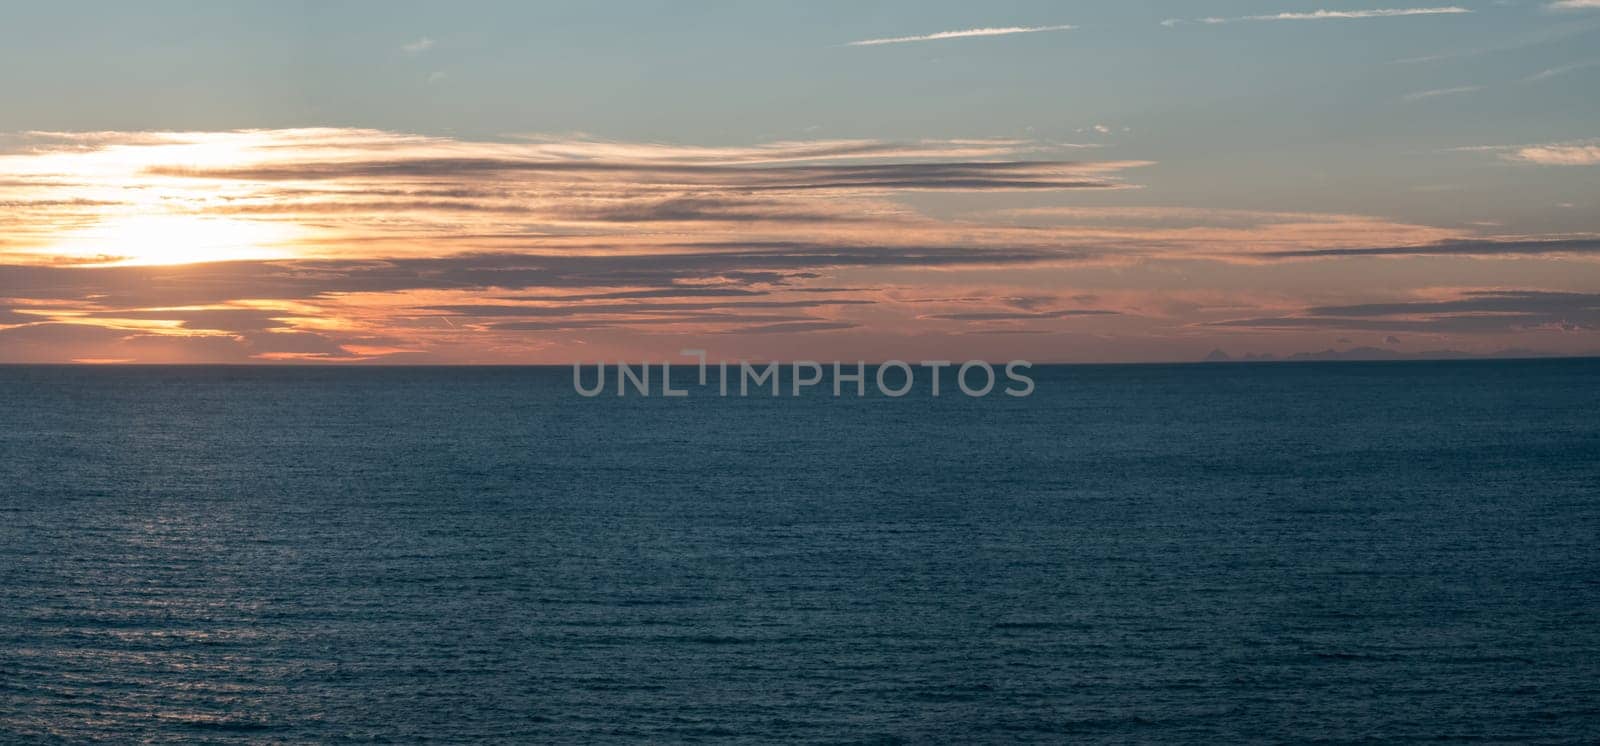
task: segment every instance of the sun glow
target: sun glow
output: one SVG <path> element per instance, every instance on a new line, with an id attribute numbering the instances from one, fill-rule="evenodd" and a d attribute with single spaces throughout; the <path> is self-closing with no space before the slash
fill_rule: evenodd
<path id="1" fill-rule="evenodd" d="M 157 265 L 223 261 L 285 258 L 295 255 L 290 245 L 297 232 L 293 226 L 279 222 L 242 220 L 230 218 L 173 214 L 152 214 L 116 217 L 69 234 L 43 248 L 42 253 L 87 264 L 120 265 Z"/>
<path id="2" fill-rule="evenodd" d="M 216 212 L 245 198 L 260 198 L 260 186 L 231 179 L 204 179 L 156 172 L 163 167 L 181 172 L 193 169 L 241 167 L 262 162 L 270 152 L 280 158 L 295 143 L 320 135 L 318 129 L 275 133 L 256 131 L 213 133 L 28 133 L 40 142 L 33 147 L 0 154 L 0 203 L 12 206 L 11 254 L 48 262 L 93 265 L 155 265 L 294 257 L 308 230 L 295 219 L 240 218 Z"/>

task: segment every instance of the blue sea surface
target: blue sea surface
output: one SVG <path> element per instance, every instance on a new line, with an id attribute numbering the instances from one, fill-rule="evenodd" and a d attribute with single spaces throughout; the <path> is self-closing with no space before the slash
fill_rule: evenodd
<path id="1" fill-rule="evenodd" d="M 0 367 L 0 742 L 154 742 L 508 743 L 777 741 L 906 743 L 1389 740 L 1600 742 L 1600 360 L 1042 367 L 1030 398 L 945 396 L 785 397 L 578 397 L 564 368 Z"/>

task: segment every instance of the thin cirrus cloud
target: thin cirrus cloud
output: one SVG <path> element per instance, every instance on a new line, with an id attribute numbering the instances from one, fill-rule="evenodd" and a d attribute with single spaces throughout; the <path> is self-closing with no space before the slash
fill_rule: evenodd
<path id="1" fill-rule="evenodd" d="M 1455 87 L 1414 92 L 1401 97 L 1406 101 L 1415 101 L 1446 96 L 1470 93 L 1482 90 L 1482 86 L 1460 86 Z"/>
<path id="2" fill-rule="evenodd" d="M 1552 68 L 1548 68 L 1524 78 L 1520 82 L 1528 83 L 1542 81 L 1594 67 L 1600 66 L 1600 60 L 1589 60 Z"/>
<path id="3" fill-rule="evenodd" d="M 1319 10 L 1307 12 L 1290 12 L 1232 17 L 1209 17 L 1190 20 L 1184 19 L 1168 19 L 1162 23 L 1168 27 L 1189 23 L 1208 24 L 1212 25 L 1240 22 L 1342 20 L 1438 15 L 1468 14 L 1474 12 L 1468 9 L 1456 6 L 1420 8 L 1352 10 L 1348 11 L 1326 10 Z"/>
<path id="4" fill-rule="evenodd" d="M 1600 60 L 1587 60 L 1557 67 L 1549 68 L 1520 79 L 1516 82 L 1524 84 L 1536 83 L 1583 70 L 1600 64 Z M 1440 97 L 1477 92 L 1483 90 L 1485 86 L 1469 85 L 1414 92 L 1403 96 L 1402 100 L 1410 102 Z"/>
<path id="5" fill-rule="evenodd" d="M 416 55 L 432 49 L 436 44 L 435 40 L 429 37 L 423 37 L 405 44 L 400 48 L 406 53 Z"/>
<path id="6" fill-rule="evenodd" d="M 1600 165 L 1600 140 L 1591 139 L 1565 142 L 1519 145 L 1472 146 L 1452 149 L 1459 152 L 1485 152 L 1498 153 L 1503 160 L 1549 166 L 1585 166 Z"/>
<path id="7" fill-rule="evenodd" d="M 1499 145 L 1462 147 L 1450 149 L 1456 152 L 1476 152 L 1497 153 L 1500 158 L 1508 161 L 1548 166 L 1587 166 L 1600 165 L 1600 140 L 1593 139 L 1566 142 L 1519 145 Z"/>
<path id="8" fill-rule="evenodd" d="M 1066 24 L 1028 27 L 1015 26 L 1011 27 L 988 27 L 946 31 L 920 35 L 868 39 L 849 42 L 846 46 L 872 46 L 946 40 L 966 38 L 999 36 L 1045 32 L 1055 32 L 1073 30 L 1075 26 Z"/>
<path id="9" fill-rule="evenodd" d="M 1510 159 L 1543 165 L 1584 166 L 1600 165 L 1600 142 L 1549 144 L 1520 147 L 1507 155 Z"/>
<path id="10" fill-rule="evenodd" d="M 1558 0 L 1555 2 L 1550 3 L 1547 7 L 1553 10 L 1569 10 L 1600 9 L 1600 0 Z"/>
<path id="11" fill-rule="evenodd" d="M 1565 39 L 1589 33 L 1600 27 L 1600 22 L 1566 23 L 1508 37 L 1491 44 L 1466 48 L 1454 47 L 1432 54 L 1395 59 L 1394 64 L 1415 64 L 1432 63 L 1490 55 L 1503 54 L 1553 43 Z"/>

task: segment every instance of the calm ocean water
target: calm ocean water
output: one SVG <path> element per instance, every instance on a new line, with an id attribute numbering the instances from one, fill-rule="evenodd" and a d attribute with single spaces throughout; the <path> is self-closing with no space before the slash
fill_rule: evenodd
<path id="1" fill-rule="evenodd" d="M 1068 367 L 1037 369 L 1034 397 L 778 398 L 579 398 L 567 369 L 0 368 L 0 741 L 412 742 L 713 741 L 929 742 L 1450 739 L 1597 741 L 1600 725 L 1600 360 L 1569 361 Z"/>

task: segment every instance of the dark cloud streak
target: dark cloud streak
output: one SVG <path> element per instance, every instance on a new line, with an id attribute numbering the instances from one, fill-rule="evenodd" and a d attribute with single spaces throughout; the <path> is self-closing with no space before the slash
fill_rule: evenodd
<path id="1" fill-rule="evenodd" d="M 1518 255 L 1577 254 L 1600 253 L 1600 238 L 1578 238 L 1574 239 L 1528 240 L 1456 240 L 1409 246 L 1338 248 L 1263 252 L 1252 256 L 1283 259 L 1379 256 L 1485 256 Z"/>
<path id="2" fill-rule="evenodd" d="M 1381 303 L 1307 308 L 1304 315 L 1233 320 L 1213 323 L 1209 326 L 1267 329 L 1303 329 L 1462 334 L 1517 332 L 1539 328 L 1571 331 L 1600 329 L 1600 294 L 1535 291 L 1474 291 L 1452 300 Z"/>
<path id="3" fill-rule="evenodd" d="M 390 292 L 408 290 L 457 290 L 669 286 L 681 282 L 701 282 L 716 278 L 768 283 L 817 269 L 847 267 L 947 267 L 1024 264 L 1071 257 L 1058 252 L 1020 249 L 999 250 L 952 247 L 839 246 L 783 243 L 746 249 L 720 250 L 724 243 L 710 244 L 712 250 L 662 254 L 566 255 L 537 254 L 470 254 L 439 258 L 401 258 L 378 260 L 266 260 L 163 266 L 120 266 L 70 267 L 0 264 L 0 298 L 74 300 L 94 299 L 102 304 L 133 307 L 195 305 L 245 299 L 308 299 L 343 293 Z"/>
<path id="4" fill-rule="evenodd" d="M 545 176 L 550 183 L 583 182 L 611 183 L 621 176 L 631 186 L 718 187 L 741 191 L 788 191 L 886 189 L 937 190 L 1011 190 L 1104 189 L 1124 186 L 1114 179 L 1086 178 L 1086 174 L 1117 170 L 1143 164 L 1065 161 L 1016 161 L 778 166 L 763 167 L 584 160 L 555 160 L 537 161 L 495 158 L 415 158 L 403 160 L 284 163 L 258 167 L 201 169 L 173 166 L 154 166 L 145 172 L 156 176 L 255 181 L 326 181 L 415 179 L 458 182 L 473 179 L 516 177 L 521 184 Z"/>

